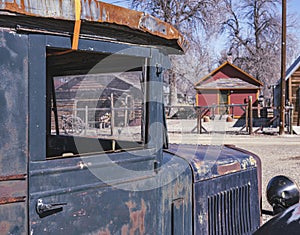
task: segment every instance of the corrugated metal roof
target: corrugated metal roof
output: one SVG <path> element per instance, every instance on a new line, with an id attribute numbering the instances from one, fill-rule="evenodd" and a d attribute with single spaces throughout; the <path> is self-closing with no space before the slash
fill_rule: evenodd
<path id="1" fill-rule="evenodd" d="M 184 51 L 188 48 L 188 44 L 182 34 L 171 25 L 145 13 L 136 11 L 113 5 L 95 0 L 78 0 L 80 3 L 80 17 L 83 25 L 88 23 L 97 23 L 107 27 L 119 26 L 128 28 L 138 32 L 148 34 L 148 36 L 154 36 L 169 41 L 168 43 L 161 41 L 157 41 L 154 43 L 160 43 L 165 46 L 172 46 Z M 20 24 L 26 24 L 30 19 L 36 22 L 37 27 L 44 27 L 44 24 L 38 22 L 38 18 L 44 18 L 59 20 L 72 21 L 76 21 L 76 9 L 75 4 L 76 0 L 28 0 L 24 1 L 8 0 L 0 0 L 0 18 L 5 16 L 14 17 L 26 16 L 25 21 L 19 21 Z M 53 24 L 49 26 L 54 30 L 58 29 L 63 26 L 51 23 Z M 92 33 L 99 34 L 101 35 L 102 29 L 93 28 Z M 135 42 L 134 37 L 132 37 L 130 41 Z M 0 25 L 5 23 L 4 21 L 0 21 Z"/>

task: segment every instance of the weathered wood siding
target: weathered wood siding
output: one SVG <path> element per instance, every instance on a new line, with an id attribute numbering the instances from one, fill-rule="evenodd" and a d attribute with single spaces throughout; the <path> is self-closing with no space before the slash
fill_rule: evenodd
<path id="1" fill-rule="evenodd" d="M 295 71 L 288 81 L 289 83 L 289 101 L 292 103 L 294 107 L 293 122 L 294 125 L 300 125 L 300 105 L 299 101 L 300 93 L 300 67 L 299 67 L 296 72 Z"/>

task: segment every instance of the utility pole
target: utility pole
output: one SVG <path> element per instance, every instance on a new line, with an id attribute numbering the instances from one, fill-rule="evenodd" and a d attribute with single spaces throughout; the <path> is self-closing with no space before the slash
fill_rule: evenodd
<path id="1" fill-rule="evenodd" d="M 285 80 L 286 76 L 286 0 L 282 0 L 282 36 L 281 55 L 281 91 L 280 114 L 280 121 L 279 134 L 282 135 L 284 134 L 285 120 L 285 112 L 286 92 L 286 84 Z"/>

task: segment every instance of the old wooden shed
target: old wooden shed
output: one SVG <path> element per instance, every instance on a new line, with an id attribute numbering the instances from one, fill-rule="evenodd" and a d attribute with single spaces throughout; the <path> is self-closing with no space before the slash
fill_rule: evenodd
<path id="1" fill-rule="evenodd" d="M 220 106 L 224 105 L 241 104 L 245 103 L 249 96 L 252 96 L 253 104 L 256 105 L 259 97 L 260 90 L 263 85 L 263 83 L 259 81 L 247 73 L 230 62 L 227 61 L 207 75 L 199 80 L 195 85 L 196 93 L 196 106 L 208 106 L 215 105 Z M 235 108 L 233 112 L 233 116 L 238 117 L 242 116 L 244 112 L 241 108 Z M 224 112 L 224 108 L 220 107 L 215 111 L 220 114 Z"/>
<path id="2" fill-rule="evenodd" d="M 300 93 L 300 55 L 288 69 L 286 72 L 287 92 L 287 99 L 289 103 L 293 105 L 294 109 L 293 116 L 293 124 L 296 125 L 300 125 L 300 107 L 299 103 Z"/>

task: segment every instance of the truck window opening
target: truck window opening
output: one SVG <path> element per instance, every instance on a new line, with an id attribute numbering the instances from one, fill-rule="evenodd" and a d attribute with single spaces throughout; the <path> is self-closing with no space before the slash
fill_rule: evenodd
<path id="1" fill-rule="evenodd" d="M 63 51 L 55 49 L 47 49 L 47 158 L 60 157 L 67 157 L 93 153 L 122 151 L 123 150 L 144 148 L 144 127 L 145 123 L 144 108 L 144 80 L 143 67 L 145 62 L 143 58 L 139 58 L 120 55 L 108 55 L 101 53 L 96 53 L 72 51 Z"/>

